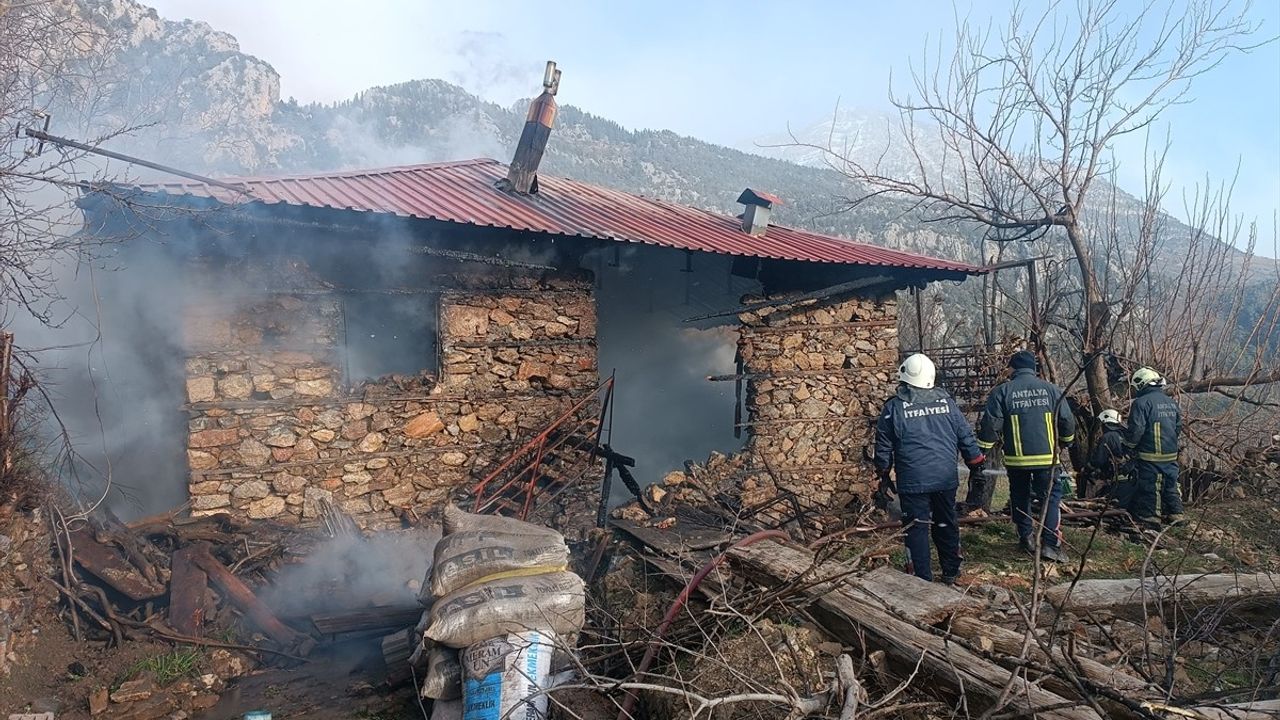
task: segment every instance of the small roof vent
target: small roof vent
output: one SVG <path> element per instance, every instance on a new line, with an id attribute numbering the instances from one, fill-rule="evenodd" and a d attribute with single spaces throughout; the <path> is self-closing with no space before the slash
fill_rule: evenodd
<path id="1" fill-rule="evenodd" d="M 754 236 L 760 236 L 765 234 L 769 225 L 771 210 L 775 204 L 781 204 L 782 200 L 775 195 L 747 188 L 738 197 L 737 202 L 746 206 L 742 215 L 742 228 L 744 232 Z"/>

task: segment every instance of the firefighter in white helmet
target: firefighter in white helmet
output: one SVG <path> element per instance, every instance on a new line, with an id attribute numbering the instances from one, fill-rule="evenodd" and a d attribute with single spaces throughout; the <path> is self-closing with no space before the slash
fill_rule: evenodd
<path id="1" fill-rule="evenodd" d="M 1135 454 L 1134 465 L 1135 485 L 1133 494 L 1123 505 L 1133 518 L 1144 525 L 1157 526 L 1161 523 L 1157 513 L 1157 493 L 1163 519 L 1168 523 L 1176 523 L 1184 517 L 1180 492 L 1178 463 L 1181 416 L 1178 404 L 1164 392 L 1166 380 L 1151 367 L 1141 367 L 1131 375 L 1130 384 L 1135 396 L 1130 408 L 1128 428 L 1123 442 Z"/>
<path id="2" fill-rule="evenodd" d="M 885 403 L 876 427 L 875 464 L 881 475 L 881 492 L 893 492 L 899 495 L 911 571 L 921 579 L 932 580 L 930 536 L 937 548 L 944 583 L 953 584 L 959 576 L 961 561 L 955 502 L 959 480 L 957 452 L 971 468 L 986 461 L 972 430 L 955 401 L 947 392 L 935 386 L 936 370 L 933 361 L 918 352 L 908 357 L 901 363 L 898 374 L 899 384 L 896 394 Z"/>
<path id="3" fill-rule="evenodd" d="M 1130 483 L 1132 470 L 1131 454 L 1123 441 L 1125 428 L 1120 413 L 1113 409 L 1105 409 L 1097 417 L 1102 429 L 1102 434 L 1089 457 L 1085 474 L 1087 485 L 1081 488 L 1081 495 L 1087 497 L 1097 497 L 1117 493 L 1127 499 L 1128 495 L 1123 493 L 1132 492 Z"/>

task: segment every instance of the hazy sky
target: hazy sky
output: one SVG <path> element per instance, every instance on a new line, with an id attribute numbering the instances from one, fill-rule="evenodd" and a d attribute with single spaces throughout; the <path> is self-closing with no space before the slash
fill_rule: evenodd
<path id="1" fill-rule="evenodd" d="M 982 21 L 1007 18 L 1007 0 L 913 0 L 890 3 L 815 0 L 791 3 L 719 0 L 622 2 L 574 0 L 553 2 L 402 0 L 151 0 L 165 18 L 199 18 L 238 37 L 243 50 L 270 62 L 282 75 L 282 93 L 304 102 L 340 100 L 368 87 L 422 78 L 444 78 L 503 105 L 536 92 L 545 60 L 556 59 L 564 73 L 559 99 L 632 128 L 668 129 L 718 143 L 742 146 L 754 138 L 812 124 L 829 116 L 838 99 L 846 107 L 885 109 L 890 72 L 904 79 L 911 59 L 918 59 L 928 39 L 950 32 L 956 11 Z M 1240 165 L 1234 203 L 1239 212 L 1258 218 L 1269 238 L 1280 203 L 1280 43 L 1272 43 L 1248 55 L 1233 57 L 1199 80 L 1189 102 L 1166 113 L 1157 129 L 1170 132 L 1173 145 L 1166 173 L 1174 188 L 1169 210 L 1178 211 L 1181 188 L 1204 179 L 1230 180 Z M 1250 12 L 1262 25 L 1260 38 L 1280 35 L 1280 0 L 1261 0 Z M 1121 185 L 1138 182 L 1142 149 L 1136 142 L 1119 153 L 1129 166 Z M 1136 0 L 1120 0 L 1120 7 L 1137 6 Z"/>

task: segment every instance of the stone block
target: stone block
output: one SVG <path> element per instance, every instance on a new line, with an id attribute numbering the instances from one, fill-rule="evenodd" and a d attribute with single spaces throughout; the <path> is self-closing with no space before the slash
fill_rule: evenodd
<path id="1" fill-rule="evenodd" d="M 230 498 L 229 494 L 194 495 L 191 499 L 191 506 L 193 510 L 211 510 L 226 507 L 230 505 Z"/>
<path id="2" fill-rule="evenodd" d="M 334 389 L 332 381 L 328 379 L 323 379 L 319 380 L 300 380 L 294 384 L 293 389 L 298 395 L 320 397 L 332 395 Z"/>
<path id="3" fill-rule="evenodd" d="M 260 467 L 265 465 L 271 460 L 271 450 L 264 444 L 253 438 L 247 438 L 238 446 L 238 452 L 241 464 L 252 467 Z"/>
<path id="4" fill-rule="evenodd" d="M 439 459 L 442 464 L 453 467 L 460 466 L 467 462 L 468 456 L 464 453 L 455 451 L 451 451 L 442 454 Z"/>
<path id="5" fill-rule="evenodd" d="M 297 436 L 289 427 L 282 425 L 274 425 L 268 431 L 264 441 L 266 445 L 278 448 L 289 448 L 294 446 L 297 441 Z"/>
<path id="6" fill-rule="evenodd" d="M 261 480 L 251 480 L 236 487 L 231 493 L 232 497 L 239 499 L 258 499 L 267 497 L 271 493 L 271 489 L 265 481 Z"/>
<path id="7" fill-rule="evenodd" d="M 215 380 L 211 377 L 194 377 L 187 379 L 186 384 L 187 393 L 189 402 L 207 402 L 215 400 L 217 396 Z"/>
<path id="8" fill-rule="evenodd" d="M 368 453 L 377 452 L 383 448 L 386 443 L 386 439 L 385 435 L 379 432 L 371 432 L 359 441 L 355 447 L 356 451 Z"/>
<path id="9" fill-rule="evenodd" d="M 436 412 L 429 411 L 418 415 L 404 425 L 403 432 L 406 437 L 417 439 L 424 438 L 444 430 L 445 426 Z"/>
<path id="10" fill-rule="evenodd" d="M 247 514 L 250 519 L 266 519 L 276 517 L 285 511 L 286 505 L 285 499 L 277 496 L 269 496 L 250 503 L 247 509 Z"/>
<path id="11" fill-rule="evenodd" d="M 190 470 L 204 470 L 216 468 L 219 463 L 218 458 L 213 454 L 199 450 L 189 449 L 187 452 L 188 465 Z"/>
<path id="12" fill-rule="evenodd" d="M 490 322 L 489 310 L 485 308 L 462 305 L 448 304 L 441 307 L 441 329 L 444 336 L 450 339 L 469 339 L 482 338 L 488 334 Z"/>
<path id="13" fill-rule="evenodd" d="M 240 400 L 251 398 L 253 391 L 253 382 L 249 376 L 241 374 L 231 374 L 223 377 L 217 381 L 218 392 L 226 399 Z"/>
<path id="14" fill-rule="evenodd" d="M 281 473 L 272 479 L 272 488 L 277 493 L 285 495 L 292 495 L 300 492 L 307 486 L 307 482 L 306 478 L 300 476 L 287 473 Z"/>
<path id="15" fill-rule="evenodd" d="M 238 441 L 239 437 L 238 429 L 230 428 L 221 428 L 198 431 L 190 434 L 187 445 L 191 448 L 205 448 L 229 445 Z"/>
<path id="16" fill-rule="evenodd" d="M 222 485 L 222 480 L 208 480 L 204 481 L 189 483 L 189 495 L 202 495 L 215 494 L 219 492 Z"/>
<path id="17" fill-rule="evenodd" d="M 517 380 L 527 381 L 533 379 L 540 379 L 545 380 L 552 374 L 552 368 L 548 363 L 530 360 L 526 360 L 519 365 L 516 375 Z"/>
<path id="18" fill-rule="evenodd" d="M 316 441 L 326 443 L 333 441 L 337 437 L 337 433 L 333 430 L 328 428 L 323 428 L 310 433 L 310 437 Z"/>

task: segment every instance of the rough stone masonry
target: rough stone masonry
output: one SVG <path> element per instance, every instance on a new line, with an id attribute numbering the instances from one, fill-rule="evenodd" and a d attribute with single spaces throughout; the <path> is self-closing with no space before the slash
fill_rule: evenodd
<path id="1" fill-rule="evenodd" d="M 759 507 L 785 494 L 794 497 L 802 509 L 837 510 L 856 497 L 867 498 L 873 489 L 874 471 L 861 454 L 873 441 L 875 420 L 881 405 L 894 389 L 893 371 L 898 361 L 897 305 L 893 294 L 879 299 L 852 299 L 771 312 L 742 314 L 739 353 L 747 376 L 746 401 L 749 418 L 748 466 L 756 469 L 741 482 L 744 508 Z"/>
<path id="2" fill-rule="evenodd" d="M 454 489 L 467 484 L 597 386 L 595 306 L 589 282 L 582 278 L 541 279 L 494 274 L 457 278 L 453 286 L 439 293 L 439 381 L 430 375 L 384 378 L 355 387 L 343 377 L 342 295 L 319 291 L 270 293 L 228 304 L 204 304 L 187 309 L 186 323 L 189 490 L 193 514 L 230 513 L 252 519 L 314 520 L 328 503 L 370 528 L 396 526 L 406 510 L 438 507 Z M 423 357 L 424 370 L 434 363 Z"/>

